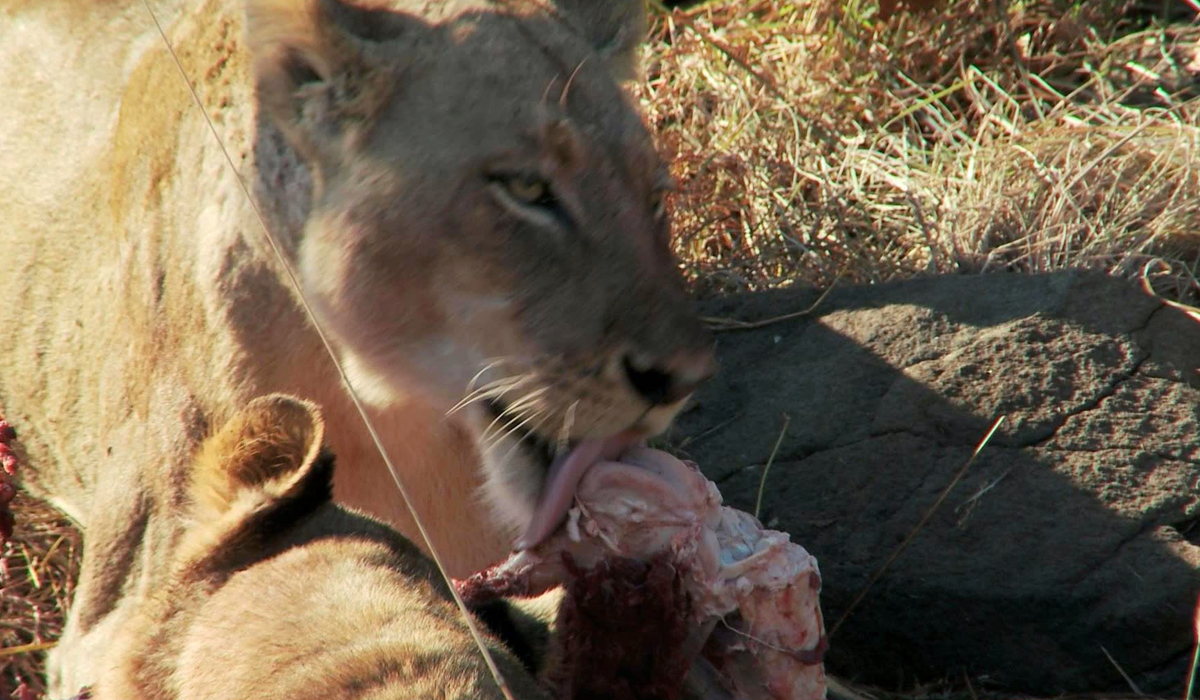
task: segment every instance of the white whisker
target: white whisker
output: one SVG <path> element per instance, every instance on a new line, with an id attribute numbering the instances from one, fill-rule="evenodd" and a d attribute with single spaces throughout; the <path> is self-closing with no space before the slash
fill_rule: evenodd
<path id="1" fill-rule="evenodd" d="M 516 389 L 520 385 L 535 378 L 533 374 L 511 376 L 495 380 L 469 394 L 461 400 L 446 412 L 447 417 L 476 402 L 492 398 L 496 398 Z"/>
<path id="2" fill-rule="evenodd" d="M 481 442 L 487 443 L 491 432 L 500 423 L 501 430 L 513 428 L 512 421 L 520 415 L 519 411 L 531 406 L 535 409 L 531 415 L 536 415 L 546 410 L 545 405 L 539 406 L 538 403 L 541 395 L 547 391 L 549 387 L 543 387 L 526 395 L 503 410 L 484 430 L 481 436 Z M 518 427 L 528 421 L 527 417 Z"/>
<path id="3" fill-rule="evenodd" d="M 486 365 L 473 376 L 466 386 L 467 393 L 471 393 L 476 382 L 479 381 L 480 377 L 489 371 L 496 368 L 504 363 L 514 361 L 514 357 L 500 357 L 490 359 Z"/>
<path id="4" fill-rule="evenodd" d="M 526 394 L 520 398 L 506 406 L 501 415 L 506 415 L 520 413 L 528 406 L 540 400 L 550 389 L 547 385 Z"/>
<path id="5" fill-rule="evenodd" d="M 499 434 L 491 443 L 486 446 L 482 453 L 484 457 L 490 453 L 508 437 L 519 431 L 532 432 L 543 425 L 550 416 L 549 412 L 543 411 L 538 411 L 525 418 L 519 423 L 515 425 L 506 426 L 508 429 Z M 524 435 L 518 435 L 516 441 L 518 445 L 523 439 Z M 535 423 L 531 429 L 526 427 L 531 423 Z"/>
<path id="6" fill-rule="evenodd" d="M 523 438 L 518 438 L 513 445 L 500 461 L 500 468 L 503 469 L 508 463 L 515 451 L 520 447 Z M 529 433 L 537 429 L 540 429 L 551 416 L 550 414 L 543 414 L 542 420 L 539 421 L 533 428 L 529 429 Z"/>

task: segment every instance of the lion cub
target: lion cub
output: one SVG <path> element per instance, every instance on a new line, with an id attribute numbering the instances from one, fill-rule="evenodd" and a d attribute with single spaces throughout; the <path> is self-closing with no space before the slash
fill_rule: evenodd
<path id="1" fill-rule="evenodd" d="M 119 630 L 92 696 L 98 700 L 278 698 L 289 700 L 344 698 L 503 698 L 435 566 L 408 540 L 376 520 L 332 503 L 333 455 L 323 447 L 324 422 L 315 405 L 279 394 L 253 400 L 201 446 L 190 475 L 190 522 L 182 531 L 170 569 L 149 574 L 161 579 Z M 496 640 L 488 638 L 488 646 L 516 698 L 544 697 L 518 660 Z"/>

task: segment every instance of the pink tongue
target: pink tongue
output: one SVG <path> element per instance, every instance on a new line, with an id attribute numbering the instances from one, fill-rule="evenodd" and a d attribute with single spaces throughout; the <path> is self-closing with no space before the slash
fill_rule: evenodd
<path id="1" fill-rule="evenodd" d="M 637 443 L 641 437 L 627 431 L 607 438 L 583 440 L 566 454 L 557 458 L 550 466 L 545 487 L 527 529 L 514 545 L 514 549 L 519 552 L 535 547 L 552 534 L 564 520 L 573 500 L 578 484 L 588 469 L 599 460 L 615 460 L 626 448 Z"/>

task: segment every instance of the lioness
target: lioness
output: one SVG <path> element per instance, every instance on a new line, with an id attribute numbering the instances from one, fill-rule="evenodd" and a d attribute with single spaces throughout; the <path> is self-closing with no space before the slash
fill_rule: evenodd
<path id="1" fill-rule="evenodd" d="M 279 394 L 252 401 L 203 445 L 184 490 L 190 521 L 168 566 L 151 574 L 156 588 L 132 610 L 114 638 L 92 695 L 93 700 L 231 699 L 428 698 L 501 699 L 501 694 L 436 568 L 408 541 L 378 521 L 332 503 L 333 456 L 323 448 L 323 420 L 314 406 Z M 515 698 L 543 698 L 532 679 L 503 646 L 488 637 L 487 644 Z"/>
<path id="2" fill-rule="evenodd" d="M 689 393 L 713 371 L 712 341 L 688 306 L 670 250 L 663 201 L 666 173 L 620 81 L 633 74 L 635 42 L 645 27 L 641 0 L 469 1 L 349 5 L 340 0 L 206 0 L 151 3 L 238 171 L 231 169 L 140 1 L 0 0 L 0 329 L 0 410 L 19 430 L 25 487 L 52 500 L 86 529 L 86 552 L 68 626 L 50 661 L 50 690 L 63 696 L 92 681 L 113 629 L 150 587 L 148 572 L 170 560 L 177 540 L 180 475 L 203 435 L 253 396 L 284 391 L 316 401 L 331 415 L 331 443 L 343 465 L 335 479 L 336 498 L 389 521 L 416 541 L 416 531 L 302 304 L 306 299 L 362 397 L 453 576 L 467 574 L 503 556 L 518 533 L 552 520 L 570 486 L 544 487 L 552 458 L 577 463 L 667 426 Z M 303 296 L 291 285 L 288 267 L 296 269 Z M 276 257 L 266 227 L 289 266 Z"/>

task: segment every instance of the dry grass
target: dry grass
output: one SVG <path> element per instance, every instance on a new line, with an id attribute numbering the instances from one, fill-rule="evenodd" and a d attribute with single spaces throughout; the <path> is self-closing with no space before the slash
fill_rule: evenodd
<path id="1" fill-rule="evenodd" d="M 55 641 L 61 632 L 64 612 L 72 594 L 78 568 L 81 540 L 79 534 L 59 512 L 50 506 L 21 494 L 15 502 L 16 527 L 15 538 L 0 551 L 0 698 L 8 698 L 22 681 L 40 697 L 43 685 L 41 675 L 45 644 Z"/>
<path id="2" fill-rule="evenodd" d="M 648 79 L 639 96 L 681 187 L 673 199 L 678 248 L 695 288 L 703 294 L 805 283 L 827 288 L 838 278 L 862 284 L 921 274 L 1092 267 L 1127 276 L 1143 274 L 1165 296 L 1194 303 L 1200 294 L 1196 278 L 1200 263 L 1200 36 L 1197 0 L 1030 0 L 952 0 L 927 13 L 903 11 L 884 17 L 879 5 L 863 0 L 720 0 L 670 14 L 659 4 L 646 53 Z M 41 652 L 12 653 L 57 638 L 78 562 L 79 536 L 51 508 L 22 496 L 18 500 L 17 539 L 3 551 L 0 566 L 0 698 L 22 680 L 40 691 Z M 922 697 L 977 697 L 970 687 L 949 678 L 944 685 L 912 691 Z M 897 698 L 871 689 L 845 690 L 853 697 Z M 908 0 L 909 7 L 934 5 L 933 0 Z"/>
<path id="3" fill-rule="evenodd" d="M 785 286 L 799 280 L 824 288 L 837 278 L 868 283 L 927 273 L 967 273 L 994 270 L 1041 271 L 1071 266 L 1097 268 L 1121 275 L 1150 274 L 1157 290 L 1174 299 L 1195 300 L 1200 249 L 1200 55 L 1196 8 L 1180 0 L 1145 7 L 1134 2 L 1037 2 L 953 1 L 925 14 L 900 13 L 884 19 L 866 2 L 743 2 L 724 0 L 669 14 L 660 9 L 647 52 L 648 81 L 640 96 L 665 153 L 673 157 L 680 190 L 673 202 L 678 228 L 677 248 L 701 293 Z"/>

